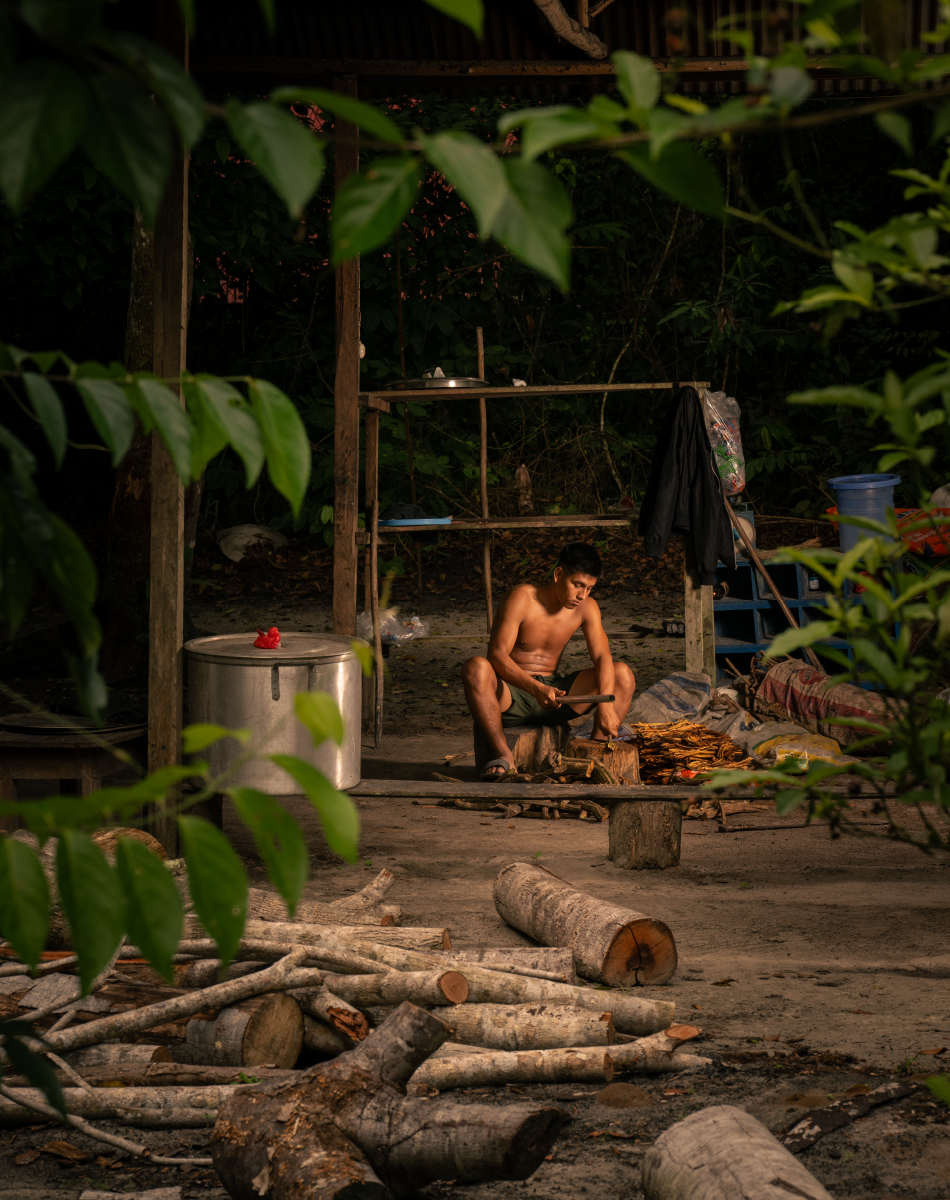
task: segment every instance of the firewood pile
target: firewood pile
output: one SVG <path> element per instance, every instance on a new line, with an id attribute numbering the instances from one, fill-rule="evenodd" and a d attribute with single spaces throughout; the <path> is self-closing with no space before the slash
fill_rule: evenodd
<path id="1" fill-rule="evenodd" d="M 189 917 L 174 965 L 174 987 L 163 982 L 134 946 L 123 945 L 84 997 L 68 949 L 48 953 L 35 975 L 6 948 L 0 969 L 0 1019 L 28 1019 L 44 1040 L 32 1045 L 47 1058 L 62 1084 L 72 1126 L 129 1154 L 167 1165 L 213 1165 L 232 1196 L 298 1197 L 303 1178 L 330 1198 L 360 1180 L 374 1196 L 403 1195 L 442 1178 L 464 1182 L 527 1178 L 547 1155 L 565 1119 L 558 1109 L 515 1103 L 502 1110 L 417 1099 L 460 1087 L 611 1079 L 618 1072 L 654 1073 L 700 1069 L 710 1061 L 680 1051 L 699 1029 L 673 1025 L 673 1003 L 575 985 L 574 970 L 601 984 L 663 983 L 676 967 L 675 947 L 669 928 L 653 918 L 598 901 L 533 864 L 514 864 L 499 873 L 495 904 L 504 920 L 534 937 L 540 947 L 454 952 L 447 931 L 398 926 L 401 911 L 386 899 L 397 878 L 387 870 L 359 892 L 328 904 L 304 901 L 291 922 L 277 897 L 251 889 L 249 915 L 242 940 L 223 977 L 214 945 L 195 917 Z M 211 1159 L 161 1158 L 137 1142 L 97 1129 L 96 1119 L 147 1129 L 213 1127 Z M 55 1115 L 43 1096 L 8 1065 L 0 1086 L 0 1128 L 15 1128 Z M 317 1065 L 295 1070 L 304 1049 Z M 187 893 L 178 863 L 167 863 Z"/>
<path id="2" fill-rule="evenodd" d="M 641 779 L 644 784 L 668 785 L 690 779 L 699 773 L 717 769 L 755 769 L 754 760 L 749 756 L 725 734 L 715 732 L 704 726 L 685 719 L 666 724 L 637 724 L 632 726 L 639 754 Z"/>

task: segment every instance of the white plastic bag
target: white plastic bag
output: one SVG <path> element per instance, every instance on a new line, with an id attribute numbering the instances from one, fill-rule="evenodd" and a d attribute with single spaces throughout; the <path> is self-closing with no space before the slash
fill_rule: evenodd
<path id="1" fill-rule="evenodd" d="M 429 635 L 429 625 L 418 616 L 403 618 L 399 617 L 397 607 L 380 611 L 380 631 L 382 644 L 400 645 L 417 638 L 423 638 Z M 357 636 L 372 644 L 373 638 L 372 616 L 370 612 L 359 613 L 356 625 Z"/>
<path id="2" fill-rule="evenodd" d="M 745 462 L 739 426 L 740 418 L 740 408 L 737 401 L 723 392 L 704 391 L 704 413 L 707 432 L 726 496 L 736 495 L 744 489 L 746 482 Z"/>

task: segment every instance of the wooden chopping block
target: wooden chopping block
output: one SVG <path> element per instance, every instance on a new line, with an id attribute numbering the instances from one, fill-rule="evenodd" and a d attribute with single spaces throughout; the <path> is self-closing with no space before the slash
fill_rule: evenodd
<path id="1" fill-rule="evenodd" d="M 592 739 L 570 738 L 564 756 L 573 758 L 592 759 L 602 763 L 621 782 L 625 781 L 635 785 L 640 783 L 638 748 L 634 744 L 620 741 L 606 742 Z"/>
<path id="2" fill-rule="evenodd" d="M 562 752 L 570 732 L 568 726 L 525 725 L 508 727 L 504 731 L 506 742 L 519 772 L 532 773 L 541 771 L 543 762 L 551 751 Z M 497 756 L 476 725 L 474 731 L 475 769 L 479 775 L 486 764 Z"/>

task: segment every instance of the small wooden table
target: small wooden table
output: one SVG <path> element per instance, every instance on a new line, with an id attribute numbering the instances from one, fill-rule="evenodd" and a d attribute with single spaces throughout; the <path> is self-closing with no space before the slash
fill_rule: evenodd
<path id="1" fill-rule="evenodd" d="M 124 765 L 101 744 L 122 745 L 139 761 L 144 763 L 147 751 L 147 726 L 143 725 L 93 735 L 65 733 L 59 734 L 31 734 L 0 730 L 0 801 L 17 801 L 16 779 L 38 779 L 79 780 L 80 796 L 88 796 L 100 788 L 103 779 L 122 770 Z M 12 832 L 21 826 L 17 816 L 0 817 L 0 831 Z"/>

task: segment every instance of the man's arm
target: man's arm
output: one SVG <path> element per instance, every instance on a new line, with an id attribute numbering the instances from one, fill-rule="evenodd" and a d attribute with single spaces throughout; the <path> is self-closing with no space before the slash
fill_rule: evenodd
<path id="1" fill-rule="evenodd" d="M 590 657 L 596 671 L 597 693 L 601 695 L 612 695 L 615 690 L 615 671 L 607 636 L 603 628 L 599 606 L 592 598 L 585 602 L 582 626 Z M 603 703 L 597 706 L 596 723 L 602 731 L 612 737 L 616 735 L 619 729 L 619 723 L 612 703 Z"/>
<path id="2" fill-rule="evenodd" d="M 487 657 L 497 676 L 506 683 L 534 696 L 543 707 L 552 709 L 558 707 L 556 697 L 563 696 L 563 691 L 542 685 L 510 657 L 516 643 L 522 621 L 526 615 L 529 603 L 529 588 L 522 586 L 515 589 L 506 596 L 496 614 L 490 638 Z"/>

